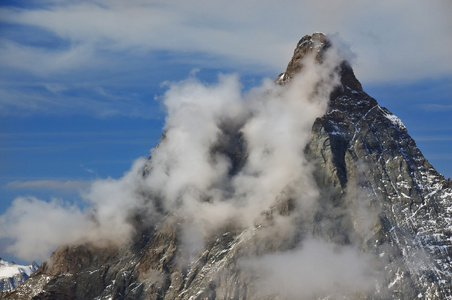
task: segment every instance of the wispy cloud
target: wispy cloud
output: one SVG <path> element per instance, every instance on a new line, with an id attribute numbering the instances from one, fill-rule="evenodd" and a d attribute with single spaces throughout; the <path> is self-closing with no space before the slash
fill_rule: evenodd
<path id="1" fill-rule="evenodd" d="M 452 137 L 450 136 L 416 136 L 415 139 L 417 141 L 452 141 Z"/>
<path id="2" fill-rule="evenodd" d="M 152 147 L 156 145 L 163 129 L 156 126 L 149 129 L 123 130 L 116 130 L 112 128 L 108 130 L 94 131 L 60 131 L 62 130 L 38 132 L 30 128 L 26 128 L 27 131 L 0 132 L 0 153 L 4 154 L 9 153 L 27 152 L 52 153 L 64 151 L 86 149 L 97 147 L 101 145 L 112 147 L 124 144 L 142 146 L 144 150 Z M 146 124 L 151 124 L 146 119 Z"/>
<path id="3" fill-rule="evenodd" d="M 225 3 L 200 0 L 188 3 L 183 1 L 128 1 L 127 6 L 118 1 L 82 1 L 81 2 L 61 1 L 44 8 L 21 9 L 5 7 L 0 10 L 0 14 L 4 22 L 42 28 L 71 43 L 61 58 L 54 59 L 50 67 L 62 63 L 78 67 L 81 60 L 95 61 L 87 54 L 91 51 L 127 51 L 127 55 L 142 55 L 155 50 L 167 50 L 179 52 L 196 51 L 211 55 L 219 55 L 237 62 L 253 62 L 272 66 L 276 72 L 283 68 L 296 40 L 305 33 L 320 30 L 331 33 L 339 32 L 354 45 L 354 50 L 375 70 L 362 75 L 370 79 L 379 79 L 384 74 L 385 78 L 416 76 L 423 77 L 426 73 L 451 72 L 452 65 L 447 58 L 452 45 L 451 24 L 449 16 L 451 5 L 448 1 L 437 1 L 433 4 L 421 1 L 373 2 L 368 0 L 352 4 L 349 0 L 308 2 L 304 1 L 290 1 L 283 5 L 273 1 L 235 1 Z M 432 43 L 420 43 L 427 35 Z M 406 71 L 417 70 L 416 74 L 407 74 Z M 36 55 L 46 55 L 37 49 Z M 276 22 L 267 22 L 270 16 Z M 96 59 L 103 57 L 96 52 Z M 363 71 L 366 66 L 357 66 Z"/>
<path id="4" fill-rule="evenodd" d="M 427 111 L 435 112 L 439 112 L 452 111 L 452 104 L 436 104 L 432 103 L 430 104 L 426 104 L 422 105 L 422 108 Z"/>
<path id="5" fill-rule="evenodd" d="M 12 68 L 27 71 L 37 75 L 45 76 L 49 74 L 58 74 L 76 69 L 84 68 L 87 69 L 94 67 L 96 60 L 93 53 L 94 49 L 90 48 L 88 44 L 79 45 L 75 45 L 67 49 L 58 49 L 34 47 L 2 39 L 0 42 L 0 52 L 3 57 L 0 62 L 4 68 Z"/>
<path id="6" fill-rule="evenodd" d="M 146 100 L 135 96 L 132 93 L 113 96 L 115 91 L 108 92 L 105 88 L 91 86 L 65 87 L 61 85 L 36 84 L 32 86 L 27 85 L 6 85 L 0 86 L 0 115 L 8 115 L 15 114 L 24 115 L 37 113 L 44 114 L 56 114 L 75 115 L 79 114 L 88 115 L 93 115 L 99 117 L 122 116 L 128 116 L 148 119 L 151 118 L 159 118 L 162 113 L 159 108 L 159 104 L 151 99 Z"/>
<path id="7" fill-rule="evenodd" d="M 15 189 L 35 189 L 58 190 L 63 190 L 67 191 L 84 189 L 88 187 L 91 182 L 90 181 L 74 180 L 61 181 L 59 180 L 38 180 L 34 181 L 13 181 L 6 184 L 6 188 Z"/>
<path id="8" fill-rule="evenodd" d="M 135 117 L 151 117 L 159 108 L 150 99 L 149 90 L 139 92 L 137 97 L 132 96 L 137 90 L 137 81 L 142 89 L 150 80 L 161 81 L 181 77 L 178 71 L 168 69 L 187 65 L 204 68 L 247 70 L 251 64 L 257 73 L 276 74 L 283 71 L 297 41 L 303 34 L 321 31 L 332 34 L 339 32 L 357 55 L 355 70 L 359 78 L 365 82 L 404 80 L 413 80 L 428 77 L 436 77 L 452 73 L 452 62 L 449 58 L 452 47 L 452 23 L 449 13 L 452 9 L 451 1 L 439 0 L 433 3 L 419 0 L 389 2 L 361 1 L 357 3 L 347 0 L 334 1 L 326 0 L 313 2 L 289 0 L 283 4 L 273 1 L 244 1 L 234 0 L 226 2 L 200 0 L 190 1 L 153 1 L 133 0 L 128 2 L 99 0 L 73 2 L 74 1 L 34 1 L 32 6 L 0 6 L 0 13 L 4 34 L 0 42 L 0 86 L 2 93 L 0 100 L 0 112 L 11 114 L 23 109 L 29 113 L 80 113 L 106 117 L 120 115 Z M 43 87 L 47 87 L 47 95 L 23 88 L 28 82 L 41 82 Z M 67 89 L 68 83 L 79 83 L 76 89 Z M 15 77 L 16 86 L 4 85 Z"/>

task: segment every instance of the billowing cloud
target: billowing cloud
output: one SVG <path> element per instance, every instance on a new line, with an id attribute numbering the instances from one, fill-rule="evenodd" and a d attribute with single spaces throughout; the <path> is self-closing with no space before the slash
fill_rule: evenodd
<path id="1" fill-rule="evenodd" d="M 14 243 L 9 244 L 6 248 L 8 252 L 26 260 L 43 259 L 47 257 L 50 251 L 63 243 L 69 244 L 81 237 L 92 225 L 86 215 L 77 206 L 55 199 L 47 202 L 40 200 L 35 197 L 19 197 L 14 200 L 11 206 L 0 218 L 0 225 L 2 229 L 0 233 L 0 238 L 10 238 L 14 239 Z"/>
<path id="2" fill-rule="evenodd" d="M 250 248 L 250 258 L 244 266 L 244 271 L 258 274 L 256 284 L 265 286 L 264 293 L 285 291 L 287 297 L 342 294 L 346 295 L 348 290 L 366 290 L 370 288 L 372 275 L 365 277 L 372 268 L 365 257 L 352 247 L 337 248 L 331 241 L 304 238 L 301 247 L 287 252 L 275 253 L 256 258 L 252 249 L 268 242 L 281 245 L 299 233 L 297 225 L 313 216 L 319 200 L 319 192 L 313 176 L 313 167 L 304 154 L 304 150 L 311 137 L 312 123 L 326 112 L 330 94 L 340 84 L 338 70 L 343 60 L 339 50 L 331 46 L 323 54 L 321 63 L 314 59 L 314 52 L 305 57 L 302 70 L 286 84 L 280 85 L 266 78 L 260 86 L 244 92 L 237 75 L 220 75 L 217 84 L 204 84 L 193 75 L 184 81 L 169 83 L 163 100 L 168 114 L 165 123 L 165 133 L 159 145 L 152 150 L 151 159 L 139 158 L 121 179 L 96 180 L 83 196 L 86 208 L 82 209 L 56 200 L 48 202 L 31 197 L 14 199 L 13 205 L 0 219 L 2 230 L 0 237 L 15 240 L 8 249 L 23 259 L 42 258 L 58 245 L 90 242 L 101 246 L 109 243 L 122 244 L 130 242 L 140 224 L 151 225 L 157 224 L 169 215 L 180 221 L 180 248 L 182 257 L 194 255 L 204 246 L 204 241 L 214 232 L 231 224 L 243 230 L 251 242 L 256 241 Z M 357 230 L 367 231 L 372 224 L 364 206 L 354 211 Z M 275 213 L 270 220 L 266 218 L 275 207 L 284 203 L 292 207 L 287 215 Z M 296 285 L 296 278 L 303 278 L 304 282 L 295 289 L 288 289 L 286 285 Z M 363 197 L 355 190 L 349 197 Z M 46 224 L 32 225 L 44 219 Z M 326 280 L 326 285 L 319 282 L 320 277 Z M 320 51 L 316 45 L 313 51 Z M 256 234 L 247 235 L 254 230 Z"/>
<path id="3" fill-rule="evenodd" d="M 129 171 L 120 179 L 96 180 L 82 196 L 89 208 L 85 211 L 75 211 L 85 218 L 76 217 L 82 224 L 71 223 L 78 237 L 72 240 L 113 240 L 117 242 L 127 241 L 135 231 L 129 217 L 138 212 L 145 213 L 145 217 L 151 221 L 159 218 L 159 213 L 155 206 L 182 217 L 200 234 L 200 240 L 213 229 L 224 224 L 234 218 L 245 226 L 251 226 L 256 218 L 273 204 L 281 193 L 289 197 L 298 198 L 300 207 L 308 207 L 317 194 L 310 174 L 311 170 L 303 155 L 303 150 L 310 137 L 311 127 L 316 117 L 323 115 L 327 106 L 329 94 L 338 83 L 338 75 L 332 72 L 341 60 L 334 48 L 326 53 L 323 64 L 314 63 L 312 58 L 306 60 L 304 69 L 290 84 L 283 86 L 276 85 L 272 80 L 266 79 L 261 86 L 243 94 L 238 75 L 220 75 L 217 84 L 205 85 L 193 76 L 179 83 L 170 83 L 163 100 L 168 112 L 165 128 L 165 137 L 153 151 L 150 165 L 146 159 L 138 159 Z M 240 139 L 246 141 L 242 155 L 243 166 L 235 171 L 231 170 L 234 157 L 231 152 Z M 73 186 L 74 182 L 41 181 L 43 182 L 11 183 L 11 187 Z M 50 206 L 59 213 L 65 211 L 64 206 L 35 199 L 29 204 Z M 17 246 L 26 243 L 30 235 L 6 232 L 4 237 L 17 238 Z M 16 222 L 21 223 L 23 219 L 11 211 L 4 228 L 14 228 Z M 50 249 L 56 245 L 36 236 L 32 243 L 43 243 L 42 248 Z M 81 234 L 78 227 L 91 229 Z M 15 200 L 25 206 L 27 202 Z M 54 224 L 54 228 L 60 228 L 59 224 Z M 61 227 L 71 230 L 68 225 Z M 148 175 L 143 176 L 145 168 Z M 75 208 L 69 207 L 71 213 Z"/>
<path id="4" fill-rule="evenodd" d="M 142 172 L 145 160 L 139 158 L 129 171 L 120 179 L 107 179 L 94 181 L 87 191 L 82 194 L 85 209 L 73 204 L 57 199 L 52 199 L 48 201 L 42 200 L 32 196 L 26 197 L 19 197 L 14 200 L 11 206 L 0 218 L 1 231 L 0 238 L 9 238 L 14 240 L 6 250 L 18 257 L 26 260 L 45 259 L 58 245 L 88 242 L 93 242 L 100 245 L 107 243 L 125 243 L 130 239 L 134 231 L 133 225 L 129 221 L 130 215 L 137 209 L 145 206 L 140 187 L 142 181 Z M 25 185 L 25 187 L 41 187 L 58 188 L 72 186 L 71 182 L 62 185 L 58 182 L 34 182 Z M 152 219 L 153 206 L 147 202 L 145 210 L 149 211 L 148 217 Z M 23 188 L 24 184 L 15 183 L 19 186 Z"/>
<path id="5" fill-rule="evenodd" d="M 277 294 L 289 300 L 302 299 L 320 299 L 324 298 L 341 299 L 352 298 L 353 294 L 371 289 L 375 284 L 376 274 L 369 267 L 371 259 L 354 247 L 343 247 L 335 246 L 322 240 L 310 239 L 304 241 L 303 245 L 291 251 L 268 254 L 242 261 L 242 266 L 245 271 L 257 277 L 257 288 L 262 298 L 272 294 Z"/>

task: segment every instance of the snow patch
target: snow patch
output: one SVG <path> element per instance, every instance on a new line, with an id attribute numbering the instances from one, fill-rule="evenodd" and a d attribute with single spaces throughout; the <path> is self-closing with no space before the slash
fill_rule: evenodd
<path id="1" fill-rule="evenodd" d="M 27 277 L 31 275 L 37 268 L 38 267 L 34 264 L 27 266 L 23 265 L 19 265 L 12 263 L 7 262 L 0 259 L 0 279 L 9 278 L 10 278 L 18 274 L 25 274 L 28 276 Z"/>
<path id="2" fill-rule="evenodd" d="M 385 117 L 392 122 L 393 125 L 402 129 L 406 129 L 405 125 L 403 123 L 399 118 L 388 111 L 384 110 L 380 107 L 379 107 L 381 112 L 382 112 Z"/>

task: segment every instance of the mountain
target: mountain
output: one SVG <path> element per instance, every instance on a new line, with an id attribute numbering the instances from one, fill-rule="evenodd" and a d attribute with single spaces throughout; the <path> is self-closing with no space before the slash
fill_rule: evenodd
<path id="1" fill-rule="evenodd" d="M 217 108 L 210 116 L 203 105 L 187 122 L 194 122 L 194 134 L 187 124 L 181 130 L 168 118 L 165 134 L 141 173 L 141 181 L 137 185 L 144 209 L 129 211 L 128 223 L 134 227 L 134 235 L 127 244 L 83 242 L 60 246 L 28 281 L 2 297 L 6 299 L 353 299 L 452 299 L 451 249 L 452 245 L 452 182 L 440 175 L 424 157 L 400 120 L 365 92 L 333 40 L 320 33 L 302 37 L 286 70 L 277 77 L 276 84 L 267 83 L 261 91 L 250 93 L 245 113 L 235 113 L 233 105 Z M 184 115 L 175 114 L 177 121 Z M 185 105 L 182 112 L 191 111 Z M 204 118 L 210 121 L 198 125 Z"/>
<path id="2" fill-rule="evenodd" d="M 0 292 L 10 291 L 16 288 L 19 284 L 23 283 L 27 279 L 28 279 L 31 274 L 37 270 L 39 266 L 35 262 L 30 265 L 26 266 L 22 265 L 18 265 L 14 263 L 10 263 L 5 261 L 0 258 Z"/>

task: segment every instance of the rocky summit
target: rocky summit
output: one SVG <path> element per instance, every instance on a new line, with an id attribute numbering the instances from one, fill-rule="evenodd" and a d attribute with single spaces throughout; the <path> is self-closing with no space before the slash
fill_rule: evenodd
<path id="1" fill-rule="evenodd" d="M 127 244 L 76 243 L 59 247 L 26 282 L 2 297 L 6 299 L 408 299 L 452 299 L 452 183 L 437 172 L 424 157 L 402 122 L 363 90 L 349 63 L 334 51 L 334 41 L 319 32 L 303 37 L 298 43 L 287 69 L 277 77 L 274 89 L 279 96 L 289 90 L 305 88 L 306 81 L 315 77 L 307 104 L 326 94 L 327 100 L 324 112 L 309 125 L 310 133 L 298 154 L 302 158 L 294 171 L 296 180 L 287 183 L 250 224 L 238 222 L 232 218 L 204 234 L 200 245 L 186 252 L 187 238 L 182 233 L 187 224 L 183 216 L 168 209 L 162 197 L 152 193 L 147 197 L 161 216 L 150 223 L 143 211 L 130 211 L 130 222 L 135 228 L 134 235 Z M 210 160 L 224 159 L 230 163 L 224 181 L 233 183 L 214 187 L 229 195 L 236 193 L 234 184 L 246 174 L 250 178 L 259 178 L 263 172 L 250 172 L 255 147 L 246 133 L 250 126 L 246 121 L 254 115 L 250 113 L 232 126 L 219 126 L 222 139 L 210 148 Z M 152 175 L 154 166 L 152 156 L 142 172 L 143 179 Z M 281 119 L 271 119 L 273 128 L 281 123 L 282 133 L 292 129 L 282 126 L 289 121 L 281 115 Z M 199 203 L 215 203 L 210 197 L 200 197 Z M 269 148 L 259 163 L 265 164 L 267 155 L 275 151 Z M 171 138 L 169 127 L 160 144 Z M 296 168 L 304 168 L 304 173 L 297 173 Z M 294 140 L 298 131 L 290 131 Z M 276 163 L 271 171 L 279 172 Z"/>

